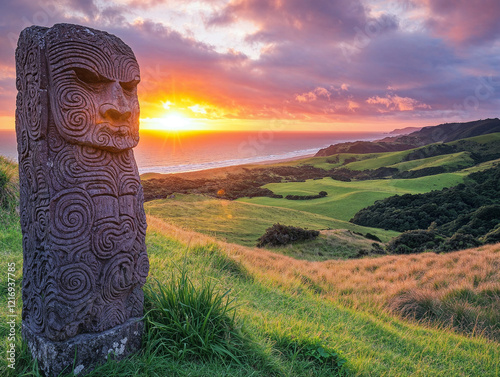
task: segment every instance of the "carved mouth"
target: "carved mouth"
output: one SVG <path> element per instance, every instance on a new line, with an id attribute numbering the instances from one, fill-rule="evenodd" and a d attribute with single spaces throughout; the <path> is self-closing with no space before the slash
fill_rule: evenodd
<path id="1" fill-rule="evenodd" d="M 109 133 L 115 134 L 119 136 L 130 136 L 131 134 L 131 128 L 130 124 L 127 123 L 121 124 L 101 123 L 100 125 L 104 126 L 106 128 L 111 132 Z"/>
<path id="2" fill-rule="evenodd" d="M 114 152 L 118 152 L 135 147 L 138 143 L 139 137 L 138 127 L 134 127 L 129 123 L 116 123 L 102 122 L 96 124 L 96 127 L 90 141 L 90 145 L 96 147 Z"/>

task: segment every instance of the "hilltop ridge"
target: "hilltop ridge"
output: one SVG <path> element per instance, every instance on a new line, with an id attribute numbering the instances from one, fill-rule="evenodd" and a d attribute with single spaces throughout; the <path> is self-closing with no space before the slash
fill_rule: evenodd
<path id="1" fill-rule="evenodd" d="M 495 118 L 461 123 L 446 123 L 435 126 L 425 127 L 417 131 L 405 135 L 393 136 L 371 142 L 365 141 L 348 142 L 337 144 L 321 149 L 316 153 L 315 157 L 324 157 L 333 155 L 339 153 L 355 153 L 360 154 L 402 151 L 439 142 L 449 142 L 461 139 L 493 133 L 500 132 L 500 119 Z"/>

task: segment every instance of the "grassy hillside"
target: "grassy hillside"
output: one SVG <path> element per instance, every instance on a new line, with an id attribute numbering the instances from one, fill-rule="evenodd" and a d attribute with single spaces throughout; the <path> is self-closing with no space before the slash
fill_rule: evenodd
<path id="1" fill-rule="evenodd" d="M 458 173 L 448 173 L 434 176 L 430 176 L 413 179 L 400 179 L 344 182 L 326 178 L 319 180 L 308 180 L 304 182 L 273 183 L 264 186 L 276 194 L 287 195 L 307 195 L 316 194 L 320 191 L 326 191 L 329 195 L 324 198 L 304 201 L 269 198 L 263 197 L 238 199 L 239 202 L 286 208 L 317 214 L 345 221 L 349 221 L 355 213 L 379 200 L 398 194 L 413 193 L 421 193 L 453 186 L 463 182 L 463 175 Z"/>
<path id="2" fill-rule="evenodd" d="M 464 174 L 465 175 L 472 173 L 489 169 L 499 164 L 500 164 L 500 159 L 496 159 L 494 160 L 493 160 L 481 163 L 472 167 L 461 170 L 460 173 Z"/>
<path id="3" fill-rule="evenodd" d="M 434 143 L 451 142 L 456 140 L 463 139 L 500 132 L 500 120 L 497 118 L 461 123 L 448 123 L 430 127 L 425 127 L 410 134 L 386 138 L 380 141 L 368 142 L 361 141 L 344 143 L 332 145 L 317 152 L 316 156 L 329 156 L 341 153 L 358 153 L 362 154 L 376 152 L 401 151 L 410 149 L 415 147 L 428 145 Z"/>
<path id="4" fill-rule="evenodd" d="M 291 163 L 295 166 L 310 165 L 328 170 L 332 168 L 342 167 L 357 171 L 377 169 L 383 167 L 395 167 L 402 171 L 418 169 L 429 167 L 442 166 L 452 169 L 458 167 L 462 168 L 472 166 L 476 163 L 470 156 L 471 152 L 494 156 L 499 153 L 500 133 L 496 132 L 491 134 L 472 137 L 443 144 L 439 143 L 403 151 L 378 153 L 363 154 L 343 153 L 332 156 L 324 157 L 316 157 L 295 161 Z M 448 146 L 452 149 L 456 149 L 456 153 L 448 152 L 439 156 L 435 156 L 427 157 L 428 151 L 433 149 L 433 146 L 444 146 Z M 411 161 L 406 161 L 409 155 L 413 157 Z"/>
<path id="5" fill-rule="evenodd" d="M 335 259 L 341 259 L 360 258 L 379 253 L 381 251 L 374 248 L 374 243 L 382 247 L 381 243 L 365 237 L 365 235 L 345 229 L 334 229 L 332 230 L 322 230 L 316 239 L 299 242 L 295 242 L 284 246 L 274 246 L 271 250 L 293 258 L 311 261 L 323 261 Z"/>
<path id="6" fill-rule="evenodd" d="M 443 167 L 450 171 L 454 171 L 473 166 L 475 163 L 471 156 L 470 152 L 459 152 L 455 153 L 437 156 L 425 158 L 417 160 L 402 162 L 390 166 L 396 168 L 397 168 L 401 171 L 407 171 L 420 169 L 432 167 Z"/>
<path id="7" fill-rule="evenodd" d="M 283 224 L 304 227 L 311 229 L 345 229 L 365 234 L 369 232 L 386 241 L 398 234 L 397 232 L 388 232 L 383 230 L 361 227 L 348 222 L 308 211 L 302 211 L 297 208 L 281 208 L 264 204 L 216 199 L 200 195 L 189 195 L 175 194 L 170 199 L 154 200 L 145 204 L 145 209 L 148 214 L 165 219 L 183 228 L 190 229 L 227 240 L 229 242 L 249 246 L 254 246 L 259 238 L 267 228 L 278 222 Z"/>
<path id="8" fill-rule="evenodd" d="M 472 166 L 475 164 L 474 160 L 470 157 L 470 152 L 462 152 L 454 153 L 408 161 L 404 161 L 405 156 L 408 155 L 407 151 L 403 152 L 396 152 L 379 156 L 369 159 L 355 162 L 345 165 L 346 168 L 353 170 L 357 170 L 376 169 L 382 167 L 389 167 L 396 168 L 400 171 L 405 171 L 440 166 L 447 168 L 451 171 Z"/>
<path id="9" fill-rule="evenodd" d="M 314 262 L 301 261 L 265 250 L 222 243 L 212 238 L 168 224 L 159 219 L 148 216 L 147 244 L 151 268 L 146 288 L 147 330 L 142 351 L 118 363 L 111 361 L 94 371 L 91 376 L 312 376 L 497 376 L 500 372 L 500 346 L 497 340 L 500 288 L 500 245 L 440 255 L 429 253 L 407 256 L 390 256 L 358 260 Z M 230 330 L 238 339 L 225 339 L 237 348 L 236 360 L 226 357 L 193 353 L 171 353 L 162 343 L 183 348 L 183 344 L 173 344 L 170 338 L 162 339 L 151 319 L 161 320 L 158 303 L 153 299 L 159 291 L 158 283 L 165 289 L 178 279 L 171 272 L 183 266 L 193 285 L 193 296 L 211 281 L 215 294 L 227 294 L 240 305 L 235 309 L 236 328 Z M 0 369 L 5 376 L 40 376 L 20 338 L 21 309 L 22 245 L 17 212 L 2 208 L 0 213 L 8 215 L 0 228 L 0 265 L 15 263 L 16 303 L 16 371 L 8 370 L 6 357 L 0 358 Z M 7 311 L 3 309 L 0 313 L 0 352 L 5 356 L 8 345 L 7 335 L 9 331 Z M 0 274 L 0 305 L 7 307 L 7 274 Z M 249 204 L 229 202 L 237 215 Z"/>

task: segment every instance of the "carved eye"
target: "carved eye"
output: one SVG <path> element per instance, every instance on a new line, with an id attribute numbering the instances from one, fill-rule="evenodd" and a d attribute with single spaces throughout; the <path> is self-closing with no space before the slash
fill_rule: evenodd
<path id="1" fill-rule="evenodd" d="M 137 78 L 133 80 L 128 82 L 120 82 L 121 87 L 126 91 L 133 91 L 137 86 L 140 80 Z"/>
<path id="2" fill-rule="evenodd" d="M 74 71 L 78 79 L 88 84 L 95 84 L 104 82 L 109 81 L 104 78 L 98 74 L 92 71 L 82 68 L 73 68 Z"/>

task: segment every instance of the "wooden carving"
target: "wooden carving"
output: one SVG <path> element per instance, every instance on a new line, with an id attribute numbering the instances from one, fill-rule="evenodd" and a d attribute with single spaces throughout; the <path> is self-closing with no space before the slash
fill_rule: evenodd
<path id="1" fill-rule="evenodd" d="M 16 131 L 18 143 L 21 196 L 20 208 L 23 237 L 24 268 L 23 275 L 23 325 L 32 333 L 52 341 L 64 341 L 79 334 L 101 332 L 143 315 L 143 285 L 148 274 L 149 266 L 145 243 L 146 221 L 143 205 L 143 193 L 132 149 L 139 141 L 139 104 L 136 90 L 140 79 L 139 67 L 131 49 L 117 37 L 104 32 L 77 25 L 59 24 L 51 28 L 29 27 L 21 33 L 16 51 L 17 89 Z"/>

